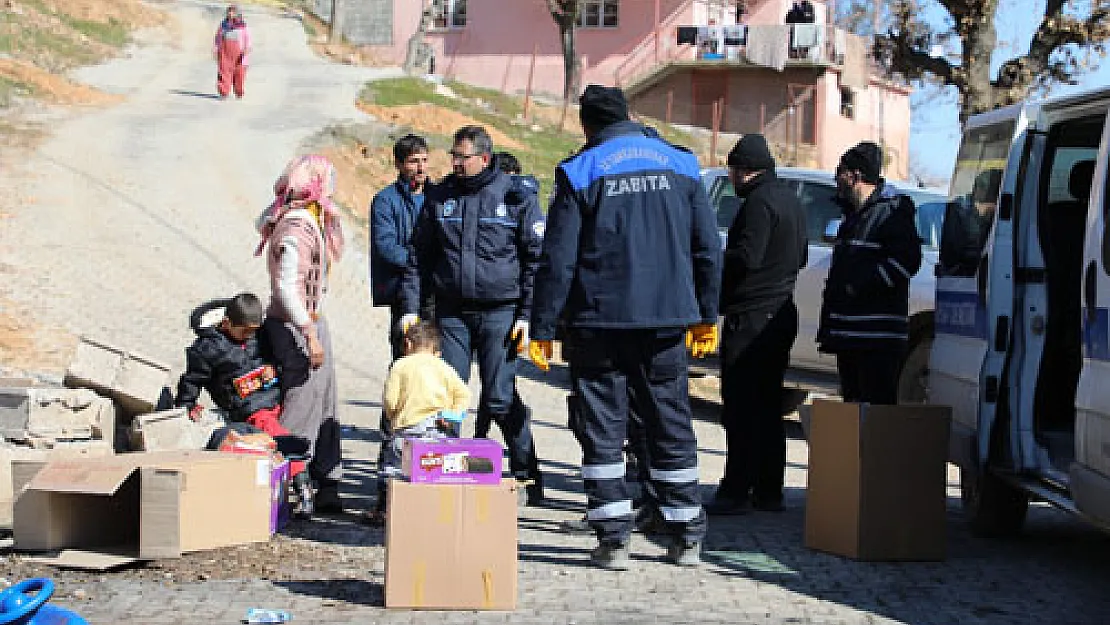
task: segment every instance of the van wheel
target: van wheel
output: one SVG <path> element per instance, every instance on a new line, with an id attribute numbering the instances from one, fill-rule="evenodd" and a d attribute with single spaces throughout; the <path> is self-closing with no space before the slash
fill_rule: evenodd
<path id="1" fill-rule="evenodd" d="M 908 353 L 899 377 L 897 396 L 899 404 L 923 404 L 927 402 L 927 397 L 930 355 L 934 339 L 932 333 L 921 332 L 911 336 Z"/>
<path id="2" fill-rule="evenodd" d="M 965 516 L 973 533 L 981 536 L 994 537 L 1004 537 L 1016 535 L 1020 532 L 1027 514 L 1029 499 L 1026 493 L 987 471 L 983 472 L 961 468 L 961 499 Z"/>

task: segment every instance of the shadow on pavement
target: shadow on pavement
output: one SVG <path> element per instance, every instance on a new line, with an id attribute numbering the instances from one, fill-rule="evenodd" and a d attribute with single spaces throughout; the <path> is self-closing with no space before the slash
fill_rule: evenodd
<path id="1" fill-rule="evenodd" d="M 940 623 L 1014 624 L 1043 622 L 1085 624 L 1104 622 L 1102 617 L 1110 607 L 1110 599 L 1104 591 L 1110 579 L 1105 563 L 1110 560 L 1110 537 L 1048 506 L 1033 506 L 1025 534 L 1013 540 L 988 540 L 970 534 L 957 498 L 948 498 L 948 559 L 943 562 L 863 562 L 811 550 L 804 547 L 805 491 L 801 488 L 785 489 L 786 512 L 755 512 L 733 517 L 711 517 L 703 551 L 706 573 L 754 579 L 818 599 L 833 602 L 913 625 Z M 1031 583 L 1049 588 L 1037 588 L 1035 602 L 1028 597 Z"/>
<path id="2" fill-rule="evenodd" d="M 340 601 L 358 605 L 384 607 L 384 588 L 381 583 L 364 580 L 352 579 L 333 579 L 325 580 L 281 581 L 273 584 L 294 593 L 326 599 Z"/>
<path id="3" fill-rule="evenodd" d="M 185 90 L 172 89 L 168 92 L 175 95 L 187 96 L 213 100 L 219 100 L 220 98 L 218 94 L 211 93 L 207 93 Z"/>

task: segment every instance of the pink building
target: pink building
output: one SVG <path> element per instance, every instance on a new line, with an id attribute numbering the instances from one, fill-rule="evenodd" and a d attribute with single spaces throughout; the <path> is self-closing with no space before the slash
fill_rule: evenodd
<path id="1" fill-rule="evenodd" d="M 783 24 L 793 0 L 745 0 L 741 23 L 747 26 L 739 46 L 722 39 L 723 27 L 737 25 L 737 0 L 581 0 L 583 9 L 576 37 L 584 72 L 584 82 L 623 86 L 636 112 L 672 122 L 712 128 L 716 117 L 722 132 L 767 134 L 791 163 L 833 169 L 841 152 L 861 140 L 874 140 L 887 146 L 889 177 L 907 178 L 910 113 L 908 88 L 885 81 L 871 71 L 868 41 L 826 25 L 828 8 L 823 0 L 812 0 L 817 24 L 797 28 Z M 431 9 L 434 20 L 426 39 L 434 51 L 437 75 L 514 94 L 527 91 L 531 74 L 533 93 L 561 95 L 563 83 L 563 63 L 557 28 L 543 0 L 377 0 L 391 10 L 375 10 L 377 32 L 385 32 L 384 18 L 392 21 L 392 43 L 373 47 L 380 57 L 400 63 L 425 6 Z M 713 25 L 717 27 L 715 55 L 705 59 L 705 47 L 679 43 L 679 26 Z"/>

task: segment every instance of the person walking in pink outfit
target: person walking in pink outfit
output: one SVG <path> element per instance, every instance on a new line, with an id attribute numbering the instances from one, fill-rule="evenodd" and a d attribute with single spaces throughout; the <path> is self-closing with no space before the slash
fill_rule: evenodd
<path id="1" fill-rule="evenodd" d="M 251 48 L 251 34 L 237 6 L 232 5 L 227 8 L 226 16 L 218 28 L 214 41 L 214 52 L 218 65 L 217 89 L 221 99 L 228 97 L 229 93 L 233 90 L 237 98 L 242 98 L 244 94 L 244 84 Z"/>

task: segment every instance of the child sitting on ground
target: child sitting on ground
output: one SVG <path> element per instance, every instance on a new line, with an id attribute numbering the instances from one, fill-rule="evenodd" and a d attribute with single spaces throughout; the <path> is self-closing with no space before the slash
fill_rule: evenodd
<path id="1" fill-rule="evenodd" d="M 367 522 L 377 526 L 384 522 L 388 481 L 401 475 L 401 457 L 404 438 L 455 436 L 459 425 L 463 420 L 470 401 L 470 391 L 452 367 L 440 358 L 440 335 L 437 327 L 427 322 L 419 322 L 412 325 L 404 334 L 404 356 L 393 363 L 385 383 L 383 402 L 384 424 L 379 461 L 378 499 L 376 509 L 368 513 Z"/>
<path id="2" fill-rule="evenodd" d="M 242 293 L 232 298 L 207 302 L 194 310 L 190 317 L 190 325 L 198 338 L 186 349 L 187 367 L 179 380 L 175 406 L 188 408 L 191 419 L 198 420 L 204 408 L 197 403 L 202 388 L 206 390 L 214 403 L 227 413 L 227 420 L 232 423 L 246 423 L 274 437 L 289 435 L 289 431 L 280 424 L 281 398 L 277 375 L 267 344 L 257 332 L 263 321 L 263 306 L 258 297 L 250 293 Z M 202 326 L 204 315 L 217 308 L 224 308 L 224 317 L 216 326 Z M 296 484 L 308 478 L 304 461 L 291 463 L 290 471 Z M 303 501 L 299 503 L 301 517 L 311 514 L 311 501 Z"/>

